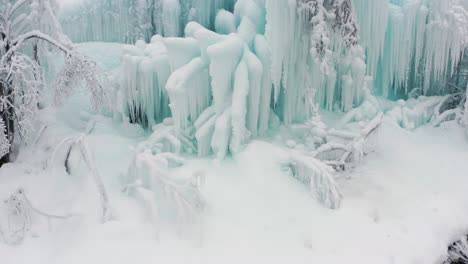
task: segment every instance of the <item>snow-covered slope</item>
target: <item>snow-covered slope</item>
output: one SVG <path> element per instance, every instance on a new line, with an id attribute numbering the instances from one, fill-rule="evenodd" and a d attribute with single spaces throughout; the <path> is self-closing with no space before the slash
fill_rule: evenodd
<path id="1" fill-rule="evenodd" d="M 412 133 L 390 124 L 383 124 L 376 139 L 375 151 L 367 156 L 363 164 L 346 179 L 339 180 L 345 199 L 339 211 L 326 210 L 309 196 L 308 190 L 281 170 L 281 158 L 286 150 L 262 141 L 253 142 L 235 158 L 218 163 L 211 160 L 194 160 L 175 173 L 187 173 L 195 169 L 206 170 L 206 183 L 203 190 L 208 202 L 208 209 L 201 219 L 201 226 L 195 226 L 178 235 L 176 226 L 168 222 L 170 217 L 164 215 L 160 240 L 156 239 L 154 227 L 145 217 L 145 212 L 135 200 L 126 196 L 120 191 L 121 177 L 130 161 L 128 147 L 136 142 L 135 135 L 129 137 L 115 131 L 121 130 L 105 119 L 96 119 L 96 128 L 89 138 L 100 171 L 110 192 L 111 201 L 118 214 L 118 220 L 99 225 L 99 201 L 93 185 L 85 172 L 67 176 L 59 167 L 44 169 L 45 160 L 50 156 L 50 149 L 63 133 L 72 131 L 58 116 L 55 124 L 50 126 L 44 140 L 33 150 L 22 153 L 16 163 L 7 166 L 0 171 L 0 194 L 4 197 L 21 185 L 37 207 L 49 212 L 78 214 L 70 220 L 52 220 L 50 224 L 35 222 L 35 237 L 27 237 L 24 244 L 13 248 L 1 243 L 2 264 L 37 263 L 126 263 L 130 262 L 151 263 L 162 261 L 166 263 L 202 263 L 218 262 L 231 263 L 260 261 L 309 263 L 315 261 L 322 263 L 340 263 L 358 259 L 362 263 L 436 263 L 443 258 L 448 244 L 468 229 L 468 202 L 466 195 L 468 160 L 467 145 L 461 129 L 455 125 L 437 129 L 425 127 Z"/>

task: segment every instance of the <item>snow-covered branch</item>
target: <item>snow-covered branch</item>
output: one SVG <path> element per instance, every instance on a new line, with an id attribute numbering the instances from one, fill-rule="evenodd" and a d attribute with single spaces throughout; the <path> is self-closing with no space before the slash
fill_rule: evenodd
<path id="1" fill-rule="evenodd" d="M 112 207 L 109 200 L 108 195 L 95 162 L 94 156 L 85 135 L 78 135 L 80 136 L 66 138 L 60 142 L 54 151 L 52 158 L 52 163 L 54 163 L 57 153 L 61 146 L 66 144 L 70 144 L 64 163 L 68 173 L 70 173 L 70 168 L 68 164 L 70 155 L 74 148 L 78 148 L 81 158 L 83 159 L 91 174 L 95 183 L 100 199 L 100 203 L 102 210 L 102 222 L 106 222 L 114 219 L 115 215 Z"/>
<path id="2" fill-rule="evenodd" d="M 310 157 L 293 154 L 290 161 L 285 164 L 285 166 L 290 172 L 294 178 L 309 186 L 311 194 L 320 202 L 325 206 L 331 209 L 335 209 L 339 208 L 342 199 L 342 195 L 339 190 L 339 188 L 333 177 L 335 171 L 329 166 L 317 159 Z"/>
<path id="3" fill-rule="evenodd" d="M 6 20 L 10 20 L 11 18 L 18 9 L 26 3 L 27 3 L 27 0 L 19 0 L 9 8 L 8 7 L 5 13 L 6 13 L 6 17 L 5 18 Z"/>
<path id="4" fill-rule="evenodd" d="M 65 220 L 75 216 L 71 214 L 63 215 L 57 215 L 44 212 L 34 207 L 32 203 L 26 194 L 23 188 L 18 188 L 17 191 L 11 194 L 9 198 L 3 201 L 5 210 L 0 212 L 0 217 L 8 219 L 5 227 L 0 224 L 0 237 L 6 244 L 11 246 L 20 244 L 23 241 L 33 225 L 35 215 L 45 218 L 49 221 L 52 219 Z"/>
<path id="5" fill-rule="evenodd" d="M 59 73 L 55 83 L 56 92 L 55 95 L 55 102 L 60 105 L 64 99 L 72 94 L 77 87 L 79 87 L 80 83 L 83 81 L 90 92 L 93 105 L 95 109 L 108 109 L 110 102 L 108 102 L 106 93 L 107 83 L 107 79 L 105 75 L 95 63 L 84 56 L 77 53 L 68 53 L 66 58 L 65 65 Z"/>
<path id="6" fill-rule="evenodd" d="M 73 52 L 68 48 L 64 45 L 51 37 L 37 30 L 35 30 L 23 34 L 12 40 L 10 49 L 3 55 L 0 61 L 0 65 L 5 65 L 8 60 L 20 49 L 27 40 L 36 39 L 45 41 L 50 44 L 62 51 L 67 55 Z"/>

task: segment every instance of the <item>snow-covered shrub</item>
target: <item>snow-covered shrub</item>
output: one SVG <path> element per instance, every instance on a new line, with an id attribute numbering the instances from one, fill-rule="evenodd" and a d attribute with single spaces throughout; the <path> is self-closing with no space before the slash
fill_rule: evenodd
<path id="1" fill-rule="evenodd" d="M 0 7 L 0 111 L 5 129 L 4 134 L 11 146 L 17 130 L 19 136 L 24 139 L 27 133 L 34 130 L 34 123 L 40 100 L 40 96 L 44 80 L 39 62 L 38 43 L 45 43 L 47 47 L 62 52 L 67 56 L 64 70 L 60 72 L 57 93 L 59 98 L 71 88 L 71 80 L 84 79 L 96 101 L 95 105 L 102 106 L 105 97 L 102 83 L 96 65 L 86 58 L 78 54 L 69 46 L 70 44 L 60 31 L 60 26 L 51 10 L 49 0 L 45 0 L 40 2 L 34 1 L 28 9 L 29 1 L 24 0 L 4 1 Z M 10 161 L 9 151 L 1 158 L 0 165 Z M 33 43 L 33 54 L 32 59 L 28 54 L 28 43 Z M 50 35 L 40 32 L 37 28 L 46 30 Z M 33 24 L 42 21 L 43 24 Z"/>
<path id="2" fill-rule="evenodd" d="M 400 100 L 395 103 L 386 114 L 386 117 L 392 120 L 402 127 L 411 130 L 426 124 L 430 124 L 434 126 L 438 126 L 447 121 L 455 121 L 459 123 L 464 123 L 463 118 L 463 106 L 465 98 L 464 94 L 460 93 L 452 95 L 427 97 L 425 96 L 420 96 L 417 98 L 406 101 Z"/>
<path id="3" fill-rule="evenodd" d="M 57 104 L 61 104 L 64 99 L 72 94 L 76 88 L 80 87 L 83 81 L 90 93 L 92 102 L 94 109 L 109 109 L 109 101 L 106 93 L 107 83 L 107 78 L 95 62 L 78 53 L 73 52 L 67 54 L 64 67 L 60 71 L 56 80 L 55 101 Z"/>
<path id="4" fill-rule="evenodd" d="M 181 157 L 176 154 L 167 152 L 153 154 L 150 150 L 135 154 L 136 155 L 128 170 L 127 177 L 127 183 L 124 189 L 127 193 L 132 194 L 140 198 L 144 203 L 151 221 L 155 226 L 156 230 L 159 230 L 160 214 L 160 208 L 162 204 L 167 204 L 176 209 L 178 228 L 182 229 L 185 224 L 196 223 L 200 214 L 206 206 L 206 201 L 200 189 L 204 176 L 202 172 L 196 172 L 186 177 L 176 177 L 171 173 L 171 169 L 183 165 L 185 161 Z"/>
<path id="5" fill-rule="evenodd" d="M 5 209 L 0 216 L 8 220 L 0 224 L 0 235 L 4 242 L 9 245 L 16 245 L 21 243 L 24 239 L 27 233 L 31 229 L 32 213 L 32 209 L 25 198 L 22 190 L 20 189 L 13 194 L 6 200 L 4 201 Z"/>
<path id="6" fill-rule="evenodd" d="M 125 179 L 125 184 L 124 191 L 133 195 L 144 203 L 148 213 L 150 220 L 155 226 L 156 231 L 159 230 L 159 224 L 161 216 L 161 207 L 166 206 L 176 210 L 177 218 L 178 228 L 181 229 L 187 224 L 198 222 L 199 215 L 205 208 L 206 202 L 200 188 L 204 180 L 204 172 L 198 171 L 186 176 L 181 176 L 173 173 L 173 170 L 184 165 L 185 161 L 180 154 L 195 151 L 196 149 L 190 138 L 180 131 L 175 130 L 171 118 L 166 118 L 163 123 L 153 127 L 153 132 L 148 139 L 138 144 L 135 148 L 135 156 L 128 169 Z"/>
<path id="7" fill-rule="evenodd" d="M 365 153 L 367 139 L 381 124 L 383 117 L 383 113 L 379 112 L 376 116 L 369 121 L 361 128 L 357 131 L 353 132 L 333 129 L 328 131 L 327 142 L 319 147 L 311 153 L 312 156 L 321 160 L 337 169 L 343 170 L 347 168 L 347 163 L 357 164 L 361 161 Z"/>
<path id="8" fill-rule="evenodd" d="M 464 237 L 450 246 L 448 252 L 448 258 L 444 263 L 448 264 L 451 263 L 467 263 L 468 261 L 468 236 L 464 236 Z"/>
<path id="9" fill-rule="evenodd" d="M 292 175 L 301 182 L 309 186 L 311 194 L 321 203 L 325 206 L 331 209 L 335 209 L 339 208 L 342 199 L 342 195 L 337 184 L 334 179 L 334 170 L 329 166 L 314 158 L 301 155 L 292 155 L 289 162 L 283 165 L 289 170 Z"/>
<path id="10" fill-rule="evenodd" d="M 464 98 L 464 93 L 457 93 L 459 94 L 445 96 L 443 101 L 442 101 L 435 107 L 434 111 L 434 115 L 431 120 L 431 124 L 434 126 L 438 126 L 444 122 L 454 120 L 462 124 L 463 115 L 463 111 L 462 107 Z M 452 105 L 455 105 L 454 109 Z"/>
<path id="11" fill-rule="evenodd" d="M 152 133 L 149 138 L 142 142 L 138 144 L 137 151 L 141 152 L 143 151 L 150 150 L 153 154 L 164 152 L 169 152 L 178 154 L 183 153 L 196 153 L 196 146 L 193 142 L 193 135 L 190 134 L 190 132 L 184 133 L 184 131 L 177 131 L 173 126 L 171 118 L 167 118 L 163 123 L 153 126 Z"/>
<path id="12" fill-rule="evenodd" d="M 26 195 L 24 189 L 18 188 L 8 199 L 4 200 L 0 212 L 0 237 L 7 245 L 17 245 L 23 242 L 23 241 L 30 231 L 34 223 L 37 216 L 48 219 L 57 219 L 66 220 L 74 215 L 56 215 L 45 213 L 34 207 Z"/>

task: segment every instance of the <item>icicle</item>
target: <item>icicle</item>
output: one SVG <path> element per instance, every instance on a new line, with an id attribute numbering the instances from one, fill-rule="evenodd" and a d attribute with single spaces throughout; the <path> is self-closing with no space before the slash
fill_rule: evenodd
<path id="1" fill-rule="evenodd" d="M 231 136 L 231 121 L 232 119 L 231 108 L 227 108 L 221 116 L 216 120 L 215 127 L 211 142 L 211 147 L 217 158 L 221 160 L 225 158 L 228 152 L 228 148 Z"/>
<path id="2" fill-rule="evenodd" d="M 452 73 L 468 42 L 464 36 L 468 30 L 468 12 L 455 0 L 442 1 L 426 0 L 391 2 L 384 0 L 367 1 L 361 0 L 328 1 L 316 0 L 209 0 L 203 1 L 163 0 L 151 8 L 173 22 L 161 27 L 161 34 L 180 35 L 185 22 L 185 38 L 153 36 L 149 44 L 139 40 L 134 46 L 124 48 L 122 84 L 116 98 L 126 99 L 125 106 L 116 111 L 148 128 L 172 115 L 174 122 L 174 130 L 198 145 L 199 155 L 208 155 L 212 150 L 219 157 L 238 151 L 249 137 L 264 133 L 279 119 L 286 125 L 309 120 L 318 111 L 311 111 L 311 106 L 316 104 L 329 111 L 346 111 L 350 119 L 358 119 L 364 109 L 375 115 L 377 107 L 371 93 L 375 92 L 387 97 L 405 97 L 415 91 L 426 93 L 440 93 L 444 85 L 437 85 Z M 112 7 L 121 6 L 119 1 Z"/>
<path id="3" fill-rule="evenodd" d="M 259 100 L 260 100 L 258 108 L 259 108 L 258 121 L 258 133 L 262 134 L 267 131 L 270 111 L 271 93 L 272 87 L 272 83 L 271 74 L 269 70 L 271 65 L 271 54 L 267 43 L 265 37 L 261 35 L 257 35 L 255 39 L 254 46 L 255 53 L 261 61 L 263 70 L 260 92 Z M 253 132 L 255 130 L 251 127 L 250 127 Z"/>
<path id="4" fill-rule="evenodd" d="M 212 91 L 215 108 L 217 115 L 221 115 L 229 104 L 228 102 L 230 94 L 232 90 L 232 75 L 240 59 L 243 49 L 243 44 L 239 37 L 230 34 L 226 40 L 208 47 L 207 53 L 211 60 L 210 67 L 210 73 L 212 80 Z"/>
<path id="5" fill-rule="evenodd" d="M 367 50 L 367 74 L 374 76 L 377 74 L 377 66 L 380 55 L 384 52 L 385 36 L 388 24 L 388 0 L 374 0 L 370 1 L 366 0 L 353 0 L 354 8 L 358 17 L 360 33 L 361 45 Z"/>
<path id="6" fill-rule="evenodd" d="M 249 74 L 247 66 L 245 59 L 240 62 L 236 70 L 234 78 L 234 90 L 232 98 L 232 137 L 230 146 L 230 150 L 234 153 L 240 152 L 240 147 L 244 144 L 249 136 L 249 133 L 246 128 L 247 100 L 247 95 L 249 91 Z"/>
<path id="7" fill-rule="evenodd" d="M 180 35 L 180 20 L 179 20 L 181 12 L 181 8 L 180 5 L 179 0 L 162 0 L 162 22 L 165 24 L 163 25 L 164 31 L 164 35 L 170 37 L 175 37 Z"/>
<path id="8" fill-rule="evenodd" d="M 211 95 L 209 88 L 208 68 L 201 58 L 195 58 L 192 61 L 173 72 L 168 79 L 166 86 L 171 102 L 170 104 L 174 121 L 175 127 L 179 129 L 183 129 L 187 128 L 189 124 L 186 122 L 196 120 L 203 110 L 204 110 L 209 106 Z"/>

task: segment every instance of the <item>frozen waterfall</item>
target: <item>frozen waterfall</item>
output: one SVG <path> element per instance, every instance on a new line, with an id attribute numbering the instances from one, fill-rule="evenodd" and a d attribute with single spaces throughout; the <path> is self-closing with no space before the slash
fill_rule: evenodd
<path id="1" fill-rule="evenodd" d="M 414 0 L 408 1 L 366 0 L 168 0 L 101 0 L 85 2 L 62 11 L 61 20 L 65 31 L 73 41 L 115 41 L 129 43 L 124 52 L 121 78 L 117 95 L 123 103 L 121 115 L 131 121 L 140 123 L 148 128 L 172 116 L 175 129 L 197 143 L 200 156 L 213 152 L 222 159 L 228 152 L 236 152 L 251 137 L 263 134 L 278 119 L 286 125 L 311 119 L 316 106 L 332 111 L 348 111 L 362 104 L 368 91 L 390 98 L 405 98 L 409 94 L 444 94 L 445 79 L 450 76 L 464 54 L 468 41 L 468 12 L 461 0 Z"/>

